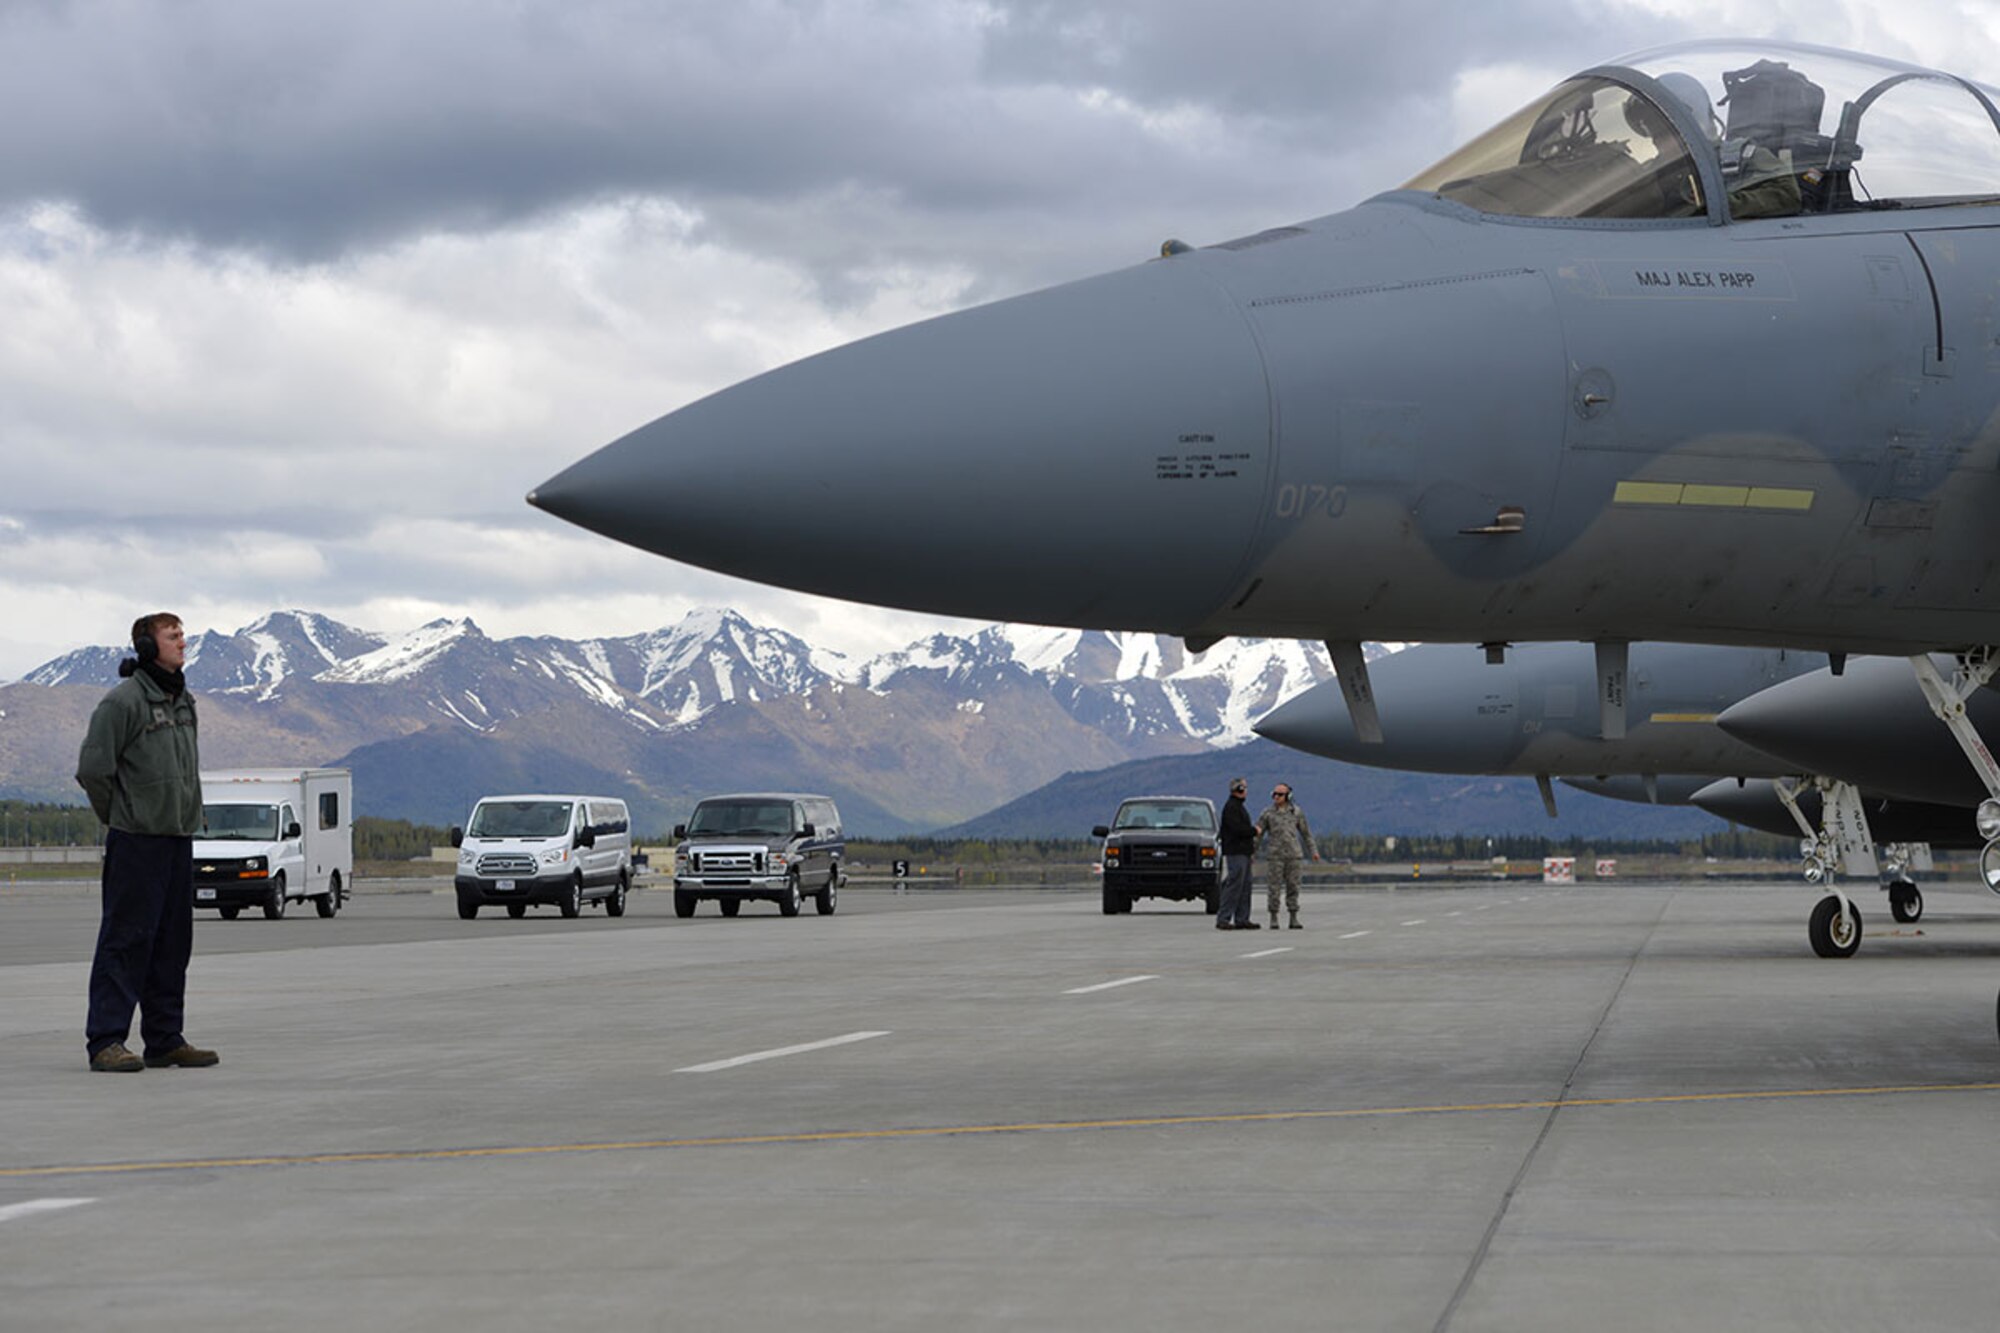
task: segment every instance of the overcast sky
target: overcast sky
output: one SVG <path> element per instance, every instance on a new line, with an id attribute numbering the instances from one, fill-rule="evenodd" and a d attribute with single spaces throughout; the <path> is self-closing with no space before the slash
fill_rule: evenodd
<path id="1" fill-rule="evenodd" d="M 524 492 L 592 449 L 694 398 L 808 353 L 910 320 L 1149 258 L 1169 235 L 1200 244 L 1339 210 L 1400 182 L 1566 74 L 1641 47 L 1697 36 L 1768 36 L 1857 48 L 2000 80 L 2000 4 L 1986 0 L 1344 0 L 978 0 L 101 0 L 0 0 L 0 680 L 80 644 L 116 642 L 141 610 L 176 609 L 197 629 L 234 630 L 273 608 L 303 607 L 382 632 L 467 614 L 493 634 L 621 635 L 671 624 L 694 605 L 728 605 L 845 652 L 875 653 L 951 622 L 782 593 L 638 554 L 529 509 Z"/>

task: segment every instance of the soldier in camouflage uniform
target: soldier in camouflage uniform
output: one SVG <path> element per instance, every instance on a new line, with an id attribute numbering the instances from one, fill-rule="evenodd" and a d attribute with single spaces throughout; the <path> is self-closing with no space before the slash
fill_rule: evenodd
<path id="1" fill-rule="evenodd" d="M 1303 857 L 1309 854 L 1314 862 L 1321 861 L 1306 818 L 1292 803 L 1290 785 L 1280 782 L 1272 793 L 1272 803 L 1258 818 L 1257 829 L 1262 838 L 1261 855 L 1267 859 L 1270 867 L 1266 874 L 1267 904 L 1273 929 L 1277 929 L 1281 884 L 1292 930 L 1302 928 L 1299 916 L 1299 888 Z"/>

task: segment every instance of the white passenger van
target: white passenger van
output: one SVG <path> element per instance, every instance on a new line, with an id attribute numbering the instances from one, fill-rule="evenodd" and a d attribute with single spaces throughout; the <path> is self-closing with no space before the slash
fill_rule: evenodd
<path id="1" fill-rule="evenodd" d="M 528 794 L 485 797 L 478 801 L 465 828 L 452 828 L 451 841 L 459 851 L 454 881 L 460 918 L 473 919 L 483 904 L 504 905 L 511 917 L 521 918 L 531 904 L 554 904 L 565 918 L 578 917 L 585 902 L 600 902 L 609 916 L 623 916 L 632 880 L 631 838 L 627 808 L 621 799 L 599 796 Z"/>

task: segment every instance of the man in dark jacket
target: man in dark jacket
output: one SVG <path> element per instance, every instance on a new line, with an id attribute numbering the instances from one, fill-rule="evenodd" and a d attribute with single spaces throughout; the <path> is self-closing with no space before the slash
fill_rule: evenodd
<path id="1" fill-rule="evenodd" d="M 1219 842 L 1226 871 L 1220 896 L 1216 925 L 1218 929 L 1260 929 L 1250 918 L 1252 862 L 1258 831 L 1246 808 L 1247 778 L 1232 778 L 1229 797 L 1222 810 Z"/>
<path id="2" fill-rule="evenodd" d="M 192 842 L 203 820 L 195 703 L 181 671 L 186 659 L 185 631 L 178 616 L 158 612 L 133 622 L 134 658 L 119 663 L 123 680 L 100 701 L 91 718 L 75 774 L 100 822 L 106 825 L 102 879 L 102 917 L 90 981 L 86 1035 L 90 1069 L 102 1072 L 133 1072 L 148 1067 L 216 1065 L 219 1056 L 188 1044 L 182 1031 L 186 975 L 193 937 Z M 135 1008 L 141 1012 L 144 1059 L 126 1048 Z"/>

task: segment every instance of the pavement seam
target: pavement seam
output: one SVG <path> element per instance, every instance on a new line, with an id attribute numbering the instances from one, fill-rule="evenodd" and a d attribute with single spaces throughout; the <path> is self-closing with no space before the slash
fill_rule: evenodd
<path id="1" fill-rule="evenodd" d="M 1516 1195 L 1565 1105 L 1570 1105 L 1569 1096 L 1580 1071 L 1603 1028 L 1676 895 L 1670 894 L 1660 905 L 1652 921 L 1630 955 L 1625 968 L 1581 1048 L 1557 1096 L 1550 1102 L 1540 1129 L 1508 1185 L 1459 1282 L 1433 1329 L 1433 1333 L 1446 1333 L 1483 1265 Z"/>

